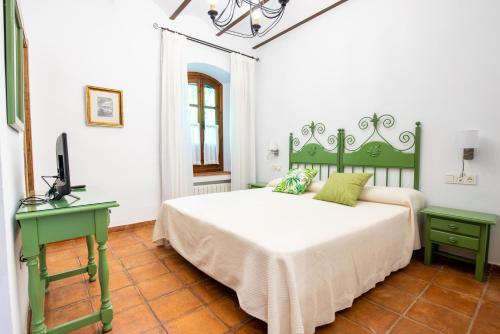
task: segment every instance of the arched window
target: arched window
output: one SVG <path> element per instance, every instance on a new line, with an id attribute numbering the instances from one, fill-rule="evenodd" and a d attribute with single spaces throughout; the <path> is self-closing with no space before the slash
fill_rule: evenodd
<path id="1" fill-rule="evenodd" d="M 196 72 L 188 72 L 189 84 L 189 108 L 191 124 L 192 147 L 193 161 L 193 169 L 194 173 L 212 172 L 223 171 L 223 118 L 222 99 L 223 87 L 218 81 L 207 75 Z"/>

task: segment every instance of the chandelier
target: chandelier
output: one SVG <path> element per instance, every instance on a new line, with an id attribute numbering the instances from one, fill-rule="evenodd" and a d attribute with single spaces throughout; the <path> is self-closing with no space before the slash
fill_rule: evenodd
<path id="1" fill-rule="evenodd" d="M 217 0 L 209 0 L 210 5 L 208 13 L 214 25 L 219 31 L 232 35 L 245 38 L 252 38 L 256 36 L 262 37 L 277 25 L 283 16 L 287 4 L 290 0 L 278 0 L 281 6 L 278 8 L 271 8 L 263 5 L 270 0 L 227 0 L 227 3 L 219 14 L 216 8 L 216 4 Z M 236 8 L 241 8 L 244 6 L 248 6 L 250 15 L 249 16 L 249 31 L 245 32 L 232 31 L 230 26 L 233 21 Z M 264 18 L 270 20 L 269 23 L 263 26 L 261 21 Z M 230 25 L 229 29 L 226 28 Z"/>

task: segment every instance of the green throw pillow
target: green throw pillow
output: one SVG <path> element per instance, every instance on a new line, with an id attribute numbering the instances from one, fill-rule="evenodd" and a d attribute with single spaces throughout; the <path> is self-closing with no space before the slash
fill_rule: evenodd
<path id="1" fill-rule="evenodd" d="M 372 174 L 364 173 L 334 173 L 327 181 L 321 190 L 314 198 L 318 200 L 333 202 L 350 206 L 355 206 L 358 198 L 362 191 L 365 185 L 372 176 Z"/>
<path id="2" fill-rule="evenodd" d="M 319 171 L 311 168 L 304 169 L 306 170 L 298 169 L 293 169 L 289 171 L 279 184 L 275 187 L 273 191 L 276 192 L 286 193 L 298 195 L 304 193 L 307 188 L 310 184 Z"/>

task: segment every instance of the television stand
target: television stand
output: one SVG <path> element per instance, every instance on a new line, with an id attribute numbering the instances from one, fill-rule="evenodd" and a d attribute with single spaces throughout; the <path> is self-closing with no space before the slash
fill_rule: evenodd
<path id="1" fill-rule="evenodd" d="M 102 322 L 103 333 L 112 330 L 113 311 L 110 299 L 109 284 L 109 273 L 107 255 L 108 226 L 110 222 L 110 209 L 118 206 L 117 202 L 101 195 L 97 192 L 87 190 L 80 194 L 81 200 L 70 203 L 63 200 L 56 205 L 45 203 L 20 207 L 15 215 L 21 227 L 20 231 L 22 239 L 23 255 L 27 260 L 28 274 L 28 295 L 32 312 L 31 333 L 35 334 L 58 333 L 66 333 L 86 326 L 93 323 Z M 58 326 L 48 329 L 44 320 L 44 298 L 50 283 L 59 280 L 86 273 L 91 284 L 96 284 L 100 286 L 101 304 L 100 308 L 94 312 Z M 88 255 L 86 265 L 60 273 L 48 274 L 46 262 L 46 244 L 81 237 L 86 237 Z M 98 260 L 94 254 L 94 241 L 98 243 Z M 96 282 L 97 274 L 100 282 Z"/>

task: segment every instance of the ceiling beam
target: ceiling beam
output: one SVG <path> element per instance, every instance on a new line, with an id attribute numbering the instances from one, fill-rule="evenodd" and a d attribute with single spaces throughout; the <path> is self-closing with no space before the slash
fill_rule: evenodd
<path id="1" fill-rule="evenodd" d="M 249 9 L 248 11 L 241 15 L 241 16 L 234 20 L 227 26 L 216 34 L 217 36 L 221 36 L 224 33 L 229 30 L 244 19 L 250 15 L 251 11 Z M 262 5 L 266 4 L 269 0 L 262 0 L 261 3 Z"/>
<path id="2" fill-rule="evenodd" d="M 254 46 L 253 49 L 256 49 L 272 41 L 285 34 L 306 23 L 327 12 L 331 10 L 348 1 L 350 0 L 340 0 L 335 3 L 314 14 L 295 24 L 264 41 Z"/>
<path id="3" fill-rule="evenodd" d="M 170 17 L 170 20 L 175 20 L 180 13 L 184 10 L 191 1 L 192 0 L 184 0 Z"/>

